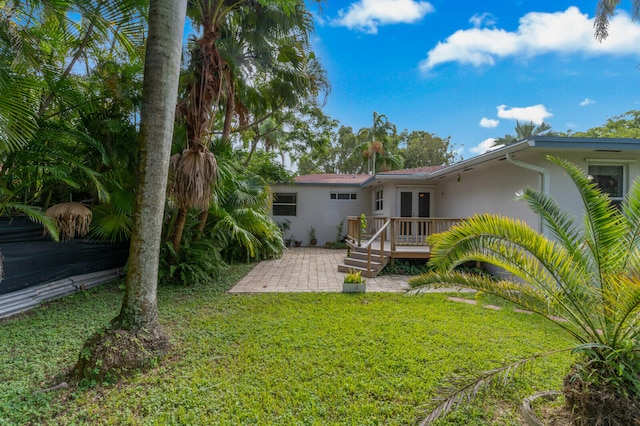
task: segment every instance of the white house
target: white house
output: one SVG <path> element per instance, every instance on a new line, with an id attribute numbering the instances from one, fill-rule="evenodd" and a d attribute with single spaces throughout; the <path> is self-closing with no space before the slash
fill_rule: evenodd
<path id="1" fill-rule="evenodd" d="M 548 161 L 547 155 L 564 158 L 583 168 L 615 203 L 622 200 L 632 182 L 640 173 L 640 139 L 571 138 L 563 137 L 533 137 L 523 141 L 499 148 L 476 157 L 443 167 L 429 167 L 366 175 L 310 175 L 297 177 L 294 183 L 273 185 L 274 198 L 273 217 L 276 221 L 291 220 L 291 232 L 306 245 L 309 241 L 308 232 L 310 226 L 316 228 L 319 246 L 336 239 L 338 223 L 345 221 L 343 233 L 347 234 L 346 217 L 364 214 L 371 218 L 465 218 L 477 213 L 498 213 L 523 220 L 536 229 L 544 231 L 540 218 L 529 210 L 525 204 L 516 200 L 518 192 L 527 187 L 550 194 L 564 210 L 571 212 L 578 217 L 582 217 L 582 207 L 578 192 L 561 168 Z M 395 235 L 408 231 L 397 228 Z"/>

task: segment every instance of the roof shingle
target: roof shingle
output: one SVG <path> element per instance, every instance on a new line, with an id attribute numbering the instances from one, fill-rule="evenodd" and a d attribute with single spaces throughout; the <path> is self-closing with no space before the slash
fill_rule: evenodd
<path id="1" fill-rule="evenodd" d="M 371 178 L 371 175 L 365 174 L 311 174 L 309 175 L 302 175 L 294 178 L 295 183 L 312 184 L 337 184 L 346 185 L 344 184 L 360 185 L 370 178 Z"/>

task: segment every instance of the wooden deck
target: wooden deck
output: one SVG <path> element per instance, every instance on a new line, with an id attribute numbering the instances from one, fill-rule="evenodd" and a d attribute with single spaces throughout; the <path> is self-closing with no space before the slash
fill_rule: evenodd
<path id="1" fill-rule="evenodd" d="M 365 249 L 369 249 L 378 254 L 382 248 L 384 255 L 393 258 L 401 258 L 428 259 L 432 253 L 427 243 L 427 237 L 433 234 L 442 232 L 459 223 L 462 219 L 452 218 L 442 218 L 366 217 L 366 223 L 359 217 L 348 217 L 348 238 L 353 246 L 359 246 Z"/>

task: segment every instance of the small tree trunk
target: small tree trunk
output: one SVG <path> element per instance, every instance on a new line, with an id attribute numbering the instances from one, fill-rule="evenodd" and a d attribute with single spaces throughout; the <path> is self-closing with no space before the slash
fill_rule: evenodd
<path id="1" fill-rule="evenodd" d="M 200 215 L 199 222 L 197 229 L 197 234 L 196 232 L 195 240 L 199 240 L 201 237 L 207 222 L 209 212 L 208 209 L 203 211 Z"/>
<path id="2" fill-rule="evenodd" d="M 250 151 L 244 163 L 244 167 L 246 167 L 249 165 L 253 155 L 254 154 L 257 147 L 259 141 L 259 137 L 257 136 L 253 138 L 253 139 Z"/>
<path id="3" fill-rule="evenodd" d="M 174 231 L 172 239 L 172 243 L 174 250 L 176 254 L 179 252 L 181 245 L 182 238 L 187 217 L 188 213 L 188 207 L 180 207 L 178 211 L 178 215 L 175 222 L 174 227 Z"/>

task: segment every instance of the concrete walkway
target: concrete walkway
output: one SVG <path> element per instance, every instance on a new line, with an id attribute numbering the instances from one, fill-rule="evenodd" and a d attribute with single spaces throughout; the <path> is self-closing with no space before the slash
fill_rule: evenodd
<path id="1" fill-rule="evenodd" d="M 228 292 L 233 293 L 286 292 L 341 292 L 344 274 L 337 271 L 338 265 L 346 255 L 346 250 L 332 250 L 323 248 L 307 247 L 287 249 L 282 258 L 261 262 Z M 373 278 L 366 278 L 367 292 L 403 292 L 410 288 L 407 282 L 410 276 L 392 275 L 386 275 Z"/>

